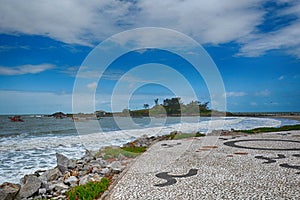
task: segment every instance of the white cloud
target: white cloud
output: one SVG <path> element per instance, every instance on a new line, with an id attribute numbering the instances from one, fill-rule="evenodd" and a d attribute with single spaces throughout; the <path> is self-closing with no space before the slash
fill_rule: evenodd
<path id="1" fill-rule="evenodd" d="M 123 1 L 113 0 L 103 0 L 99 1 L 95 0 L 84 2 L 77 0 L 68 0 L 64 1 L 56 0 L 39 2 L 32 0 L 22 2 L 13 0 L 2 0 L 0 10 L 0 32 L 10 34 L 23 33 L 33 35 L 43 35 L 61 41 L 68 43 L 74 43 L 86 45 L 89 45 L 96 40 L 102 39 L 121 30 L 116 24 L 127 14 L 129 3 Z"/>
<path id="2" fill-rule="evenodd" d="M 285 79 L 285 75 L 284 77 L 283 75 L 279 77 L 278 80 L 282 80 Z"/>
<path id="3" fill-rule="evenodd" d="M 250 102 L 250 105 L 252 106 L 256 106 L 259 105 L 255 102 Z"/>
<path id="4" fill-rule="evenodd" d="M 203 44 L 219 44 L 231 42 L 237 42 L 242 47 L 237 55 L 242 56 L 258 56 L 262 55 L 266 52 L 275 49 L 282 49 L 288 53 L 300 58 L 300 19 L 300 5 L 299 1 L 290 1 L 282 0 L 275 3 L 287 3 L 293 6 L 282 8 L 275 13 L 268 13 L 273 11 L 262 8 L 266 0 L 249 0 L 245 1 L 229 0 L 224 1 L 218 0 L 203 1 L 193 0 L 145 0 L 141 1 L 97 0 L 92 0 L 84 3 L 79 0 L 67 0 L 63 1 L 57 0 L 39 2 L 32 0 L 23 1 L 9 0 L 1 0 L 0 15 L 0 33 L 11 34 L 20 34 L 41 35 L 71 44 L 78 44 L 91 46 L 114 34 L 124 30 L 141 27 L 150 26 L 170 28 L 184 33 L 196 39 Z M 257 27 L 263 24 L 266 16 L 273 15 L 278 18 L 291 15 L 296 16 L 296 20 L 274 31 L 266 33 L 259 32 Z"/>
<path id="5" fill-rule="evenodd" d="M 87 88 L 90 90 L 92 90 L 96 89 L 98 85 L 97 82 L 93 82 L 89 84 L 87 84 Z"/>
<path id="6" fill-rule="evenodd" d="M 0 52 L 5 52 L 15 49 L 26 49 L 26 50 L 30 49 L 29 46 L 13 46 L 5 45 L 1 45 L 0 48 Z"/>
<path id="7" fill-rule="evenodd" d="M 31 74 L 35 74 L 40 73 L 47 70 L 55 68 L 55 66 L 51 64 L 42 64 L 40 65 L 25 65 L 14 67 L 0 66 L 0 75 L 16 75 Z"/>
<path id="8" fill-rule="evenodd" d="M 271 92 L 270 91 L 266 89 L 267 90 L 260 91 L 255 93 L 255 96 L 270 96 Z"/>
<path id="9" fill-rule="evenodd" d="M 264 33 L 253 33 L 245 38 L 241 38 L 240 41 L 243 44 L 240 51 L 237 55 L 244 56 L 250 56 L 248 57 L 256 56 L 260 56 L 271 50 L 275 50 L 279 49 L 284 51 L 289 54 L 300 58 L 300 36 L 299 38 L 300 32 L 300 1 L 289 1 L 291 6 L 278 10 L 276 14 L 272 13 L 275 17 L 279 18 L 283 17 L 292 16 L 296 18 L 293 22 L 289 22 L 282 27 L 276 30 L 270 32 Z"/>
<path id="10" fill-rule="evenodd" d="M 1 16 L 0 27 L 0 32 L 5 33 L 22 33 L 36 35 L 43 35 L 68 43 L 76 43 L 85 45 L 89 45 L 94 42 L 100 41 L 113 34 L 126 29 L 131 28 L 150 26 L 157 26 L 171 28 L 187 34 L 197 39 L 203 43 L 211 43 L 215 44 L 233 41 L 239 38 L 244 37 L 253 31 L 256 25 L 260 24 L 264 12 L 259 9 L 259 3 L 255 0 L 244 1 L 228 0 L 226 1 L 212 0 L 208 2 L 193 0 L 180 1 L 168 0 L 162 1 L 158 0 L 130 1 L 105 0 L 99 1 L 95 0 L 83 3 L 79 0 L 65 1 L 54 0 L 47 2 L 38 2 L 30 0 L 25 2 L 6 0 L 2 0 L 0 10 Z"/>
<path id="11" fill-rule="evenodd" d="M 159 26 L 171 28 L 187 34 L 197 39 L 202 43 L 211 43 L 215 44 L 228 42 L 247 35 L 252 32 L 256 25 L 260 23 L 264 12 L 258 9 L 258 2 L 253 0 L 247 1 L 234 1 L 236 0 L 222 1 L 216 0 L 206 1 L 190 0 L 184 1 L 164 0 L 166 1 L 154 0 L 147 0 L 145 1 L 139 1 L 138 7 L 141 8 L 141 12 L 137 13 L 138 17 L 136 20 L 138 25 L 151 26 Z"/>
<path id="12" fill-rule="evenodd" d="M 244 92 L 226 92 L 226 97 L 240 97 L 245 96 L 248 94 Z"/>

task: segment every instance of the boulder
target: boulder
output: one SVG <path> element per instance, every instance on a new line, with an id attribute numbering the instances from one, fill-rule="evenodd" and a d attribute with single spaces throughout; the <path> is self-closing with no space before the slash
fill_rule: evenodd
<path id="1" fill-rule="evenodd" d="M 42 181 L 37 177 L 33 175 L 27 175 L 24 177 L 24 181 L 25 183 L 21 188 L 19 192 L 19 195 L 21 199 L 23 198 L 27 198 L 32 196 L 33 195 L 38 192 L 39 188 L 41 187 Z"/>
<path id="2" fill-rule="evenodd" d="M 109 166 L 112 170 L 113 171 L 117 172 L 121 172 L 123 168 L 123 167 L 120 161 L 116 161 L 112 162 Z"/>
<path id="3" fill-rule="evenodd" d="M 76 161 L 69 159 L 65 156 L 62 154 L 56 153 L 57 162 L 57 166 L 60 171 L 64 174 L 68 169 L 73 169 L 76 165 Z"/>
<path id="4" fill-rule="evenodd" d="M 46 188 L 40 188 L 38 192 L 40 195 L 46 194 L 47 191 Z"/>
<path id="5" fill-rule="evenodd" d="M 15 199 L 16 196 L 20 189 L 20 185 L 6 182 L 0 185 L 0 200 L 10 200 Z"/>
<path id="6" fill-rule="evenodd" d="M 59 183 L 54 184 L 50 187 L 53 188 L 54 191 L 58 191 L 65 190 L 69 189 L 69 187 L 63 183 L 59 182 Z"/>
<path id="7" fill-rule="evenodd" d="M 110 173 L 110 169 L 108 168 L 102 168 L 100 174 L 105 175 L 109 173 Z"/>
<path id="8" fill-rule="evenodd" d="M 79 182 L 78 178 L 74 176 L 71 176 L 64 181 L 65 184 L 70 186 L 73 187 L 79 184 L 77 183 Z"/>
<path id="9" fill-rule="evenodd" d="M 86 175 L 80 178 L 79 185 L 83 185 L 90 181 L 91 178 L 89 174 L 87 175 Z"/>
<path id="10" fill-rule="evenodd" d="M 55 169 L 51 169 L 46 171 L 42 174 L 41 175 L 39 178 L 40 180 L 48 182 L 50 181 L 57 180 L 61 175 L 62 177 L 62 175 L 61 171 L 57 168 L 53 168 Z"/>
<path id="11" fill-rule="evenodd" d="M 96 158 L 98 159 L 96 160 L 99 164 L 100 166 L 104 168 L 107 167 L 107 163 L 104 159 L 100 158 Z"/>
<path id="12" fill-rule="evenodd" d="M 126 158 L 123 154 L 119 154 L 118 157 L 118 161 L 126 160 Z"/>

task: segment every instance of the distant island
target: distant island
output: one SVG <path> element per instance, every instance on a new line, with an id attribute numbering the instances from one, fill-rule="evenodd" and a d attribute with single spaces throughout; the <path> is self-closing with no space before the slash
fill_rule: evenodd
<path id="1" fill-rule="evenodd" d="M 56 112 L 50 115 L 45 115 L 46 117 L 63 118 L 70 117 L 75 120 L 84 118 L 87 119 L 99 119 L 105 117 L 119 116 L 120 117 L 150 117 L 148 116 L 155 117 L 159 117 L 170 116 L 174 117 L 183 116 L 213 116 L 224 116 L 224 115 L 228 116 L 232 116 L 232 113 L 228 112 L 224 112 L 213 110 L 208 107 L 209 102 L 202 103 L 198 101 L 192 101 L 186 105 L 182 102 L 180 97 L 175 97 L 173 98 L 168 98 L 164 99 L 162 104 L 159 104 L 159 99 L 154 99 L 154 106 L 150 107 L 150 105 L 146 103 L 144 104 L 142 109 L 131 110 L 126 108 L 119 112 L 109 112 L 101 110 L 96 111 L 93 113 L 88 113 L 66 114 L 62 112 Z"/>
<path id="2" fill-rule="evenodd" d="M 159 99 L 154 99 L 154 104 L 151 108 L 147 103 L 143 104 L 143 108 L 141 109 L 132 110 L 125 108 L 119 112 L 109 112 L 101 110 L 96 111 L 93 113 L 86 113 L 66 114 L 62 112 L 56 112 L 50 115 L 44 115 L 47 117 L 61 118 L 60 119 L 69 117 L 74 120 L 91 119 L 100 119 L 104 117 L 111 117 L 115 116 L 124 117 L 162 117 L 169 116 L 173 117 L 186 116 L 200 116 L 204 117 L 217 116 L 232 116 L 263 117 L 270 116 L 274 117 L 279 116 L 299 116 L 300 114 L 299 112 L 238 112 L 234 113 L 226 111 L 227 112 L 210 109 L 208 108 L 209 102 L 202 103 L 198 101 L 192 101 L 186 105 L 182 102 L 180 97 L 175 97 L 173 98 L 167 98 L 163 100 L 163 103 L 159 104 Z"/>

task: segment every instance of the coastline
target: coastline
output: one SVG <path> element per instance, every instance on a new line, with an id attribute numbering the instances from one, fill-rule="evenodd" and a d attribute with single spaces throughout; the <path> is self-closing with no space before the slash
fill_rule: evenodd
<path id="1" fill-rule="evenodd" d="M 51 198 L 55 199 L 66 198 L 65 195 L 68 190 L 73 187 L 80 184 L 80 182 L 85 183 L 89 181 L 98 181 L 105 177 L 109 178 L 112 182 L 110 188 L 114 188 L 122 178 L 122 177 L 126 175 L 127 171 L 137 159 L 135 158 L 129 158 L 123 155 L 117 155 L 117 157 L 113 157 L 108 159 L 104 159 L 105 154 L 100 154 L 96 155 L 96 153 L 87 151 L 85 156 L 78 160 L 71 160 L 62 155 L 57 155 L 57 166 L 53 169 L 41 171 L 37 171 L 33 174 L 25 175 L 23 179 L 23 183 L 21 185 L 17 184 L 2 184 L 1 187 L 0 193 L 7 189 L 9 190 L 13 188 L 14 193 L 8 195 L 20 195 L 21 188 L 31 187 L 33 183 L 38 185 L 31 191 L 32 195 L 27 193 L 28 197 L 45 198 Z M 144 136 L 137 139 L 124 145 L 126 147 L 144 147 L 148 149 L 162 141 L 170 141 L 174 143 L 174 137 L 177 135 L 182 135 L 182 133 L 176 131 L 167 135 L 155 137 L 150 137 Z M 247 134 L 237 132 L 220 130 L 222 131 L 213 131 L 211 136 L 218 135 L 225 137 L 239 137 L 247 135 Z M 199 138 L 190 136 L 186 139 L 181 139 L 179 143 L 186 140 L 193 139 L 198 140 Z M 103 194 L 103 196 L 108 196 L 110 189 Z M 111 147 L 118 149 L 119 147 Z M 140 160 L 140 157 L 136 158 Z"/>

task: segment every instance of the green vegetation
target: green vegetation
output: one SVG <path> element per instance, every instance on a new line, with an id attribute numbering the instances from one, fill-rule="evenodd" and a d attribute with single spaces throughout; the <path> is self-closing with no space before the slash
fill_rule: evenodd
<path id="1" fill-rule="evenodd" d="M 78 186 L 76 186 L 67 192 L 66 193 L 67 196 L 69 200 L 94 200 L 94 199 L 99 197 L 108 187 L 110 182 L 109 179 L 105 178 L 102 178 L 100 182 L 89 182 L 86 184 Z"/>
<path id="2" fill-rule="evenodd" d="M 138 147 L 134 146 L 132 147 L 124 147 L 120 148 L 122 149 L 129 152 L 140 154 L 146 151 L 146 147 Z"/>
<path id="3" fill-rule="evenodd" d="M 297 125 L 290 125 L 279 127 L 265 127 L 257 128 L 249 130 L 235 130 L 235 132 L 241 132 L 251 134 L 258 133 L 269 132 L 286 131 L 296 130 L 300 130 L 300 124 L 295 124 Z"/>
<path id="4" fill-rule="evenodd" d="M 198 132 L 196 133 L 185 133 L 173 135 L 175 136 L 171 139 L 179 140 L 180 139 L 195 137 L 201 137 L 205 136 L 205 134 Z"/>
<path id="5" fill-rule="evenodd" d="M 208 106 L 209 102 L 201 103 L 198 101 L 191 101 L 190 103 L 186 104 L 182 102 L 180 97 L 174 97 L 176 98 L 167 99 L 169 98 L 164 99 L 162 104 L 158 104 L 158 99 L 154 99 L 154 100 L 155 105 L 154 106 L 150 108 L 149 104 L 144 104 L 143 107 L 145 109 L 133 110 L 125 109 L 120 113 L 115 113 L 122 116 L 140 117 L 149 116 L 197 116 L 201 113 L 202 116 L 210 116 L 212 112 L 212 110 L 208 109 Z"/>
<path id="6" fill-rule="evenodd" d="M 146 148 L 144 147 L 126 147 L 120 148 L 122 147 L 115 148 L 111 147 L 107 147 L 105 148 L 100 150 L 96 155 L 97 156 L 104 154 L 103 158 L 106 159 L 112 158 L 116 158 L 121 154 L 126 157 L 130 158 L 134 158 L 136 157 L 146 150 Z"/>

